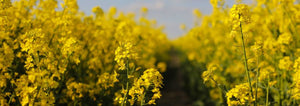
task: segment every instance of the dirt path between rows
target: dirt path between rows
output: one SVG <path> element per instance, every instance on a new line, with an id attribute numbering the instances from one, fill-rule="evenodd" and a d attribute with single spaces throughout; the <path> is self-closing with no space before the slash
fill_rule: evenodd
<path id="1" fill-rule="evenodd" d="M 164 73 L 164 87 L 161 92 L 162 93 L 162 97 L 158 100 L 157 105 L 160 106 L 190 106 L 192 101 L 190 99 L 184 90 L 184 77 L 180 67 L 179 57 L 173 52 L 171 52 L 171 61 L 168 66 L 168 69 L 166 73 Z"/>

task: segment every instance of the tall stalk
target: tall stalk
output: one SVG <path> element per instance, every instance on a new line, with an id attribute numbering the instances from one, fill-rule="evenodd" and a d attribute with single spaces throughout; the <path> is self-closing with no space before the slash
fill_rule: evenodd
<path id="1" fill-rule="evenodd" d="M 124 106 L 124 102 L 126 106 L 126 103 L 125 103 L 127 100 L 127 98 L 129 90 L 129 77 L 128 79 L 129 73 L 129 60 L 127 60 L 126 67 L 126 92 L 123 98 L 123 100 L 121 106 Z"/>
<path id="2" fill-rule="evenodd" d="M 257 97 L 258 91 L 258 87 L 259 79 L 258 81 L 259 75 L 259 70 L 260 72 L 259 63 L 259 58 L 258 56 L 257 62 L 257 66 L 256 79 L 255 93 L 255 106 L 257 105 L 257 98 L 258 96 Z"/>
<path id="3" fill-rule="evenodd" d="M 268 102 L 269 96 L 269 83 L 270 79 L 268 75 L 268 78 L 267 89 L 266 100 L 266 104 L 264 105 L 268 106 L 269 104 L 269 100 Z"/>
<path id="4" fill-rule="evenodd" d="M 259 104 L 257 103 L 258 101 L 257 102 L 258 98 L 258 87 L 259 81 L 260 71 L 259 62 L 263 60 L 263 56 L 262 49 L 263 48 L 259 49 L 260 50 L 255 52 L 259 52 L 257 55 L 257 67 L 256 78 L 256 82 L 255 91 L 256 89 L 255 96 L 255 105 Z M 259 45 L 260 47 L 262 46 L 260 45 Z"/>
<path id="5" fill-rule="evenodd" d="M 251 84 L 249 72 L 247 60 L 246 52 L 245 48 L 244 37 L 242 29 L 242 25 L 240 21 L 240 29 L 242 41 L 243 50 L 244 54 L 244 60 L 246 72 L 249 85 L 250 89 L 250 94 L 253 99 L 253 94 Z"/>

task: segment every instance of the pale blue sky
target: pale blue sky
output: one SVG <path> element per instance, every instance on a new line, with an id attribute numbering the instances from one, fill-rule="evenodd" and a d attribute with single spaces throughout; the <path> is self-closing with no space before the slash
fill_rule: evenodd
<path id="1" fill-rule="evenodd" d="M 147 18 L 151 19 L 155 19 L 157 21 L 158 25 L 162 25 L 166 26 L 164 31 L 168 36 L 168 38 L 173 39 L 178 38 L 178 37 L 183 35 L 184 31 L 183 32 L 180 28 L 181 23 L 186 25 L 188 29 L 192 27 L 194 21 L 193 10 L 197 8 L 198 9 L 204 14 L 210 14 L 212 11 L 212 7 L 210 4 L 210 0 L 78 0 L 78 4 L 81 11 L 85 12 L 87 15 L 91 14 L 91 9 L 96 6 L 100 6 L 103 10 L 107 11 L 111 6 L 113 6 L 117 7 L 118 11 L 121 11 L 126 13 L 131 12 L 133 12 L 139 14 L 140 12 L 141 7 L 147 7 L 148 9 L 148 13 Z M 225 0 L 227 5 L 231 7 L 234 2 L 234 0 Z M 250 2 L 253 0 L 248 0 Z"/>

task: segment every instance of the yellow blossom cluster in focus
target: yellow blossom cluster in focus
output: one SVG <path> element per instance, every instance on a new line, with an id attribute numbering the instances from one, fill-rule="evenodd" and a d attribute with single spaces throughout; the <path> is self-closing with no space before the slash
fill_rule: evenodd
<path id="1" fill-rule="evenodd" d="M 125 14 L 114 7 L 107 11 L 103 11 L 99 6 L 92 9 L 93 15 L 87 15 L 79 10 L 76 0 L 16 0 L 12 2 L 9 0 L 0 0 L 0 67 L 0 106 L 15 105 L 29 106 L 36 105 L 46 106 L 49 105 L 130 105 L 129 100 L 133 106 L 141 103 L 137 103 L 145 100 L 144 105 L 151 104 L 155 104 L 156 100 L 160 98 L 160 89 L 163 86 L 161 73 L 166 70 L 166 63 L 169 58 L 167 54 L 170 48 L 170 44 L 166 36 L 163 32 L 163 28 L 157 25 L 155 20 L 150 20 L 143 16 L 145 13 L 136 19 L 134 14 Z M 134 99 L 134 95 L 128 95 L 129 90 L 136 88 L 136 83 L 137 79 L 150 81 L 140 81 L 141 88 L 149 87 L 139 95 L 148 95 L 138 100 Z M 125 98 L 120 102 L 115 100 L 120 97 Z M 143 11 L 148 10 L 144 7 Z M 150 86 L 154 83 L 155 87 Z"/>

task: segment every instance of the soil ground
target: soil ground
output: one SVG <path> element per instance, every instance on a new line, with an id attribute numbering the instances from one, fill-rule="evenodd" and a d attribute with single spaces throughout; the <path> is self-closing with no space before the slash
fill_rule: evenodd
<path id="1" fill-rule="evenodd" d="M 162 93 L 162 97 L 158 100 L 157 105 L 160 106 L 189 106 L 193 103 L 190 102 L 192 102 L 184 90 L 184 77 L 180 67 L 180 64 L 178 56 L 174 53 L 171 53 L 171 61 L 168 66 L 169 66 L 167 71 L 168 72 L 164 73 L 164 84 L 163 88 L 161 92 Z"/>

